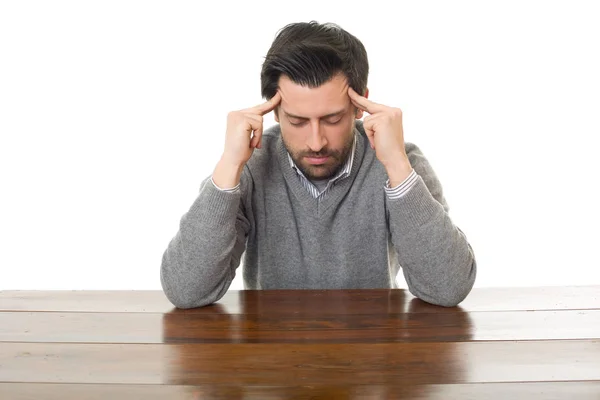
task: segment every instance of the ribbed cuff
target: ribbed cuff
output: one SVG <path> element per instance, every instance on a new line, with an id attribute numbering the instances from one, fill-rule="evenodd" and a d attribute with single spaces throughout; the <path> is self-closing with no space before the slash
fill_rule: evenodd
<path id="1" fill-rule="evenodd" d="M 396 199 L 387 199 L 387 203 L 390 214 L 391 223 L 401 224 L 403 226 L 407 225 L 410 227 L 421 227 L 436 217 L 441 213 L 445 213 L 442 205 L 432 196 L 422 178 L 419 175 L 413 187 L 400 198 Z"/>

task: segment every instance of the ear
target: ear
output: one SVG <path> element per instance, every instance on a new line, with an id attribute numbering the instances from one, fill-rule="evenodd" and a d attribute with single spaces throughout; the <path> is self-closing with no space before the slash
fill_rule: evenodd
<path id="1" fill-rule="evenodd" d="M 274 118 L 277 123 L 281 122 L 279 120 L 279 106 L 275 106 L 277 107 L 274 110 Z"/>
<path id="2" fill-rule="evenodd" d="M 361 110 L 357 108 L 356 113 L 355 119 L 360 119 L 362 118 L 364 114 L 363 110 Z M 369 92 L 369 91 L 367 87 L 365 93 L 363 97 L 368 98 Z"/>

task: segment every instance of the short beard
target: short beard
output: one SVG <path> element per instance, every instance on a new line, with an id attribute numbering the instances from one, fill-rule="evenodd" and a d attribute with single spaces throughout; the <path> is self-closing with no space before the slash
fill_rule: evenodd
<path id="1" fill-rule="evenodd" d="M 296 152 L 291 151 L 282 135 L 283 143 L 295 164 L 305 177 L 310 180 L 321 180 L 330 179 L 336 176 L 342 169 L 345 165 L 352 150 L 355 136 L 353 129 L 341 150 L 331 150 L 326 147 L 322 148 L 319 152 L 306 151 Z M 333 164 L 329 161 L 326 165 L 312 165 L 303 162 L 304 157 L 323 157 L 328 156 L 334 160 Z"/>

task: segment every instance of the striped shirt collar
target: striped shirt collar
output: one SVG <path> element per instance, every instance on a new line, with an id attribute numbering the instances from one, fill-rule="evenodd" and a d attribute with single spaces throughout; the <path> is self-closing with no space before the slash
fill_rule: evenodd
<path id="1" fill-rule="evenodd" d="M 309 179 L 304 176 L 304 175 L 296 165 L 293 160 L 289 152 L 287 153 L 291 168 L 295 170 L 306 189 L 316 198 L 323 197 L 336 182 L 345 178 L 349 176 L 352 169 L 355 153 L 356 148 L 357 136 L 355 132 L 354 137 L 353 144 L 351 153 L 344 167 L 336 176 L 330 179 L 325 189 L 321 193 L 317 188 Z"/>

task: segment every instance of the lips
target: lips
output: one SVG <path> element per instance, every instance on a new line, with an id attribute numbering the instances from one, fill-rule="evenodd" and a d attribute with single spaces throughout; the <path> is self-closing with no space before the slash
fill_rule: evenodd
<path id="1" fill-rule="evenodd" d="M 329 158 L 329 156 L 324 156 L 326 157 L 305 157 L 306 161 L 311 164 L 314 165 L 318 165 L 323 164 L 327 162 Z"/>

